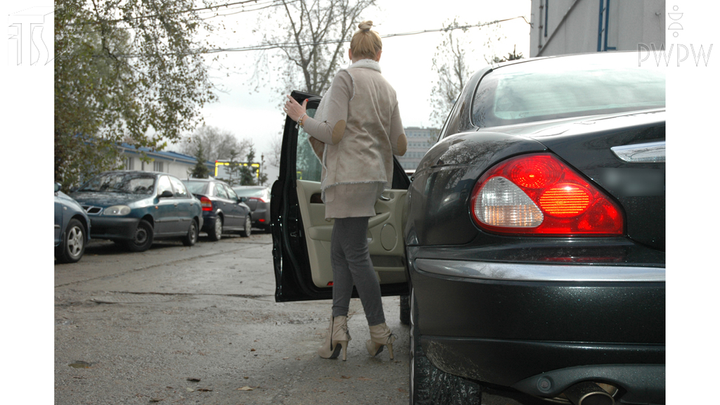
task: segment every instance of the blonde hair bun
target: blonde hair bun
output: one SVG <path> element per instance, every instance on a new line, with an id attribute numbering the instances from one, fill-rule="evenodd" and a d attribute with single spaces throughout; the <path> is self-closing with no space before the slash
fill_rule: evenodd
<path id="1" fill-rule="evenodd" d="M 369 21 L 364 21 L 359 24 L 358 27 L 360 30 L 367 31 L 371 29 L 373 25 L 373 22 L 368 20 Z"/>
<path id="2" fill-rule="evenodd" d="M 361 22 L 358 26 L 359 30 L 353 36 L 350 44 L 350 48 L 354 59 L 376 59 L 377 55 L 382 49 L 382 41 L 378 33 L 372 30 L 373 22 L 368 20 Z"/>

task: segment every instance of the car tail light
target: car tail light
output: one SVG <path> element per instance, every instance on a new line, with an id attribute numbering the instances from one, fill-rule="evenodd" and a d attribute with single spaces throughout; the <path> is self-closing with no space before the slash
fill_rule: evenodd
<path id="1" fill-rule="evenodd" d="M 510 234 L 563 235 L 619 235 L 623 233 L 624 222 L 620 207 L 600 190 L 554 156 L 549 154 L 537 154 L 512 158 L 491 168 L 479 179 L 473 191 L 471 202 L 472 217 L 480 227 L 492 232 Z"/>
<path id="2" fill-rule="evenodd" d="M 258 201 L 262 203 L 265 203 L 266 202 L 263 198 L 259 197 L 250 197 L 248 199 L 250 200 L 254 200 Z"/>
<path id="3" fill-rule="evenodd" d="M 208 198 L 203 196 L 203 197 L 200 198 L 200 200 L 203 212 L 204 211 L 211 211 L 213 210 L 212 201 Z"/>

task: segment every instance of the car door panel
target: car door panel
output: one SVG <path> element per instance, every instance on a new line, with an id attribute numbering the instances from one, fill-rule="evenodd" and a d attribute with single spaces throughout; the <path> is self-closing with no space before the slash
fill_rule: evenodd
<path id="1" fill-rule="evenodd" d="M 178 221 L 177 210 L 178 201 L 173 197 L 159 197 L 165 191 L 173 192 L 172 186 L 169 177 L 163 175 L 158 178 L 157 194 L 155 198 L 155 209 L 154 218 L 155 222 L 154 231 L 156 236 L 163 236 L 172 234 L 178 231 L 179 227 Z"/>
<path id="2" fill-rule="evenodd" d="M 241 204 L 237 195 L 234 190 L 230 187 L 226 187 L 226 191 L 229 197 L 228 210 L 231 212 L 238 230 L 244 230 L 245 219 L 249 210 L 245 206 Z"/>
<path id="3" fill-rule="evenodd" d="M 169 177 L 173 188 L 174 195 L 173 199 L 175 204 L 175 214 L 177 219 L 175 223 L 177 225 L 173 232 L 181 235 L 186 234 L 190 226 L 190 222 L 192 221 L 192 197 L 180 180 L 174 177 Z"/>
<path id="4" fill-rule="evenodd" d="M 377 201 L 375 207 L 376 215 L 369 219 L 367 239 L 372 262 L 381 284 L 402 282 L 406 281 L 404 262 L 401 258 L 404 256 L 404 246 L 401 236 L 403 212 L 407 190 L 386 190 Z M 332 270 L 330 262 L 330 250 L 331 238 L 334 220 L 325 220 L 325 207 L 320 198 L 320 182 L 297 180 L 297 190 L 301 215 L 303 220 L 313 283 L 318 287 L 327 287 L 332 281 Z"/>
<path id="5" fill-rule="evenodd" d="M 58 198 L 56 194 L 54 205 L 55 209 L 54 210 L 54 241 L 56 246 L 61 241 L 62 237 L 61 232 L 62 232 L 63 216 L 65 210 L 63 204 L 58 202 Z"/>
<path id="6" fill-rule="evenodd" d="M 319 179 L 319 162 L 307 146 L 307 134 L 297 128 L 291 120 L 287 118 L 284 132 L 279 179 L 273 186 L 271 197 L 271 216 L 274 248 L 273 252 L 276 281 L 276 301 L 291 301 L 311 299 L 328 299 L 332 297 L 332 268 L 330 262 L 330 249 L 332 230 L 334 221 L 325 219 L 325 207 L 321 199 L 321 185 Z M 408 293 L 402 232 L 406 193 L 406 189 L 392 189 L 385 191 L 375 204 L 376 215 L 369 219 L 368 234 L 369 249 L 375 270 L 380 279 L 382 295 L 396 295 Z M 292 96 L 300 102 L 309 98 L 308 113 L 312 117 L 320 99 L 314 96 L 293 92 Z M 401 185 L 409 182 L 401 167 L 395 163 L 395 176 L 402 176 Z"/>

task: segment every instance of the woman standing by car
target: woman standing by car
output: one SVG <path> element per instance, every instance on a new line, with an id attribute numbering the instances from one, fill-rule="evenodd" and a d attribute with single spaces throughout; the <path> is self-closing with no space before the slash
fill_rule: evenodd
<path id="1" fill-rule="evenodd" d="M 310 141 L 323 166 L 321 187 L 326 219 L 335 219 L 331 240 L 331 262 L 333 270 L 333 298 L 332 315 L 326 340 L 317 353 L 324 358 L 337 358 L 341 350 L 345 361 L 347 354 L 347 344 L 350 339 L 347 327 L 347 314 L 354 284 L 358 291 L 369 326 L 371 339 L 365 343 L 369 354 L 374 357 L 387 346 L 392 360 L 393 356 L 392 345 L 395 337 L 385 322 L 379 283 L 370 258 L 366 236 L 369 217 L 375 215 L 374 206 L 382 191 L 392 184 L 393 155 L 404 155 L 407 148 L 407 139 L 404 133 L 395 91 L 382 75 L 379 63 L 382 52 L 382 42 L 377 32 L 371 30 L 372 21 L 361 22 L 351 41 L 349 56 L 353 63 L 347 68 L 339 71 L 318 107 L 314 119 L 306 114 L 307 100 L 301 105 L 289 96 L 284 109 L 288 116 L 302 126 L 310 136 Z"/>

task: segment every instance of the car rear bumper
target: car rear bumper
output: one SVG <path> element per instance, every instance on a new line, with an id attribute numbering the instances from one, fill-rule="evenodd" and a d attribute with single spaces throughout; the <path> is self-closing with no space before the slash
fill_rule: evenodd
<path id="1" fill-rule="evenodd" d="M 140 220 L 139 218 L 133 218 L 91 217 L 91 238 L 118 240 L 133 240 Z"/>
<path id="2" fill-rule="evenodd" d="M 664 393 L 665 341 L 665 270 L 661 267 L 514 264 L 444 259 L 416 259 L 409 261 L 421 345 L 428 358 L 443 371 L 473 380 L 515 388 L 533 395 L 553 397 L 573 383 L 585 380 L 604 381 L 623 388 L 630 395 L 645 396 L 647 403 L 660 403 L 657 396 Z M 652 379 L 633 373 L 652 370 Z M 542 376 L 553 376 L 549 389 L 546 380 L 539 386 Z M 571 370 L 583 370 L 574 375 Z M 623 373 L 611 374 L 621 369 Z"/>
<path id="3" fill-rule="evenodd" d="M 202 224 L 200 230 L 202 232 L 206 232 L 210 231 L 214 229 L 216 220 L 217 220 L 218 216 L 215 212 L 204 211 L 202 217 Z"/>
<path id="4" fill-rule="evenodd" d="M 252 225 L 259 228 L 267 228 L 270 224 L 270 217 L 269 212 L 267 208 L 262 208 L 258 207 L 255 211 L 252 212 Z"/>

